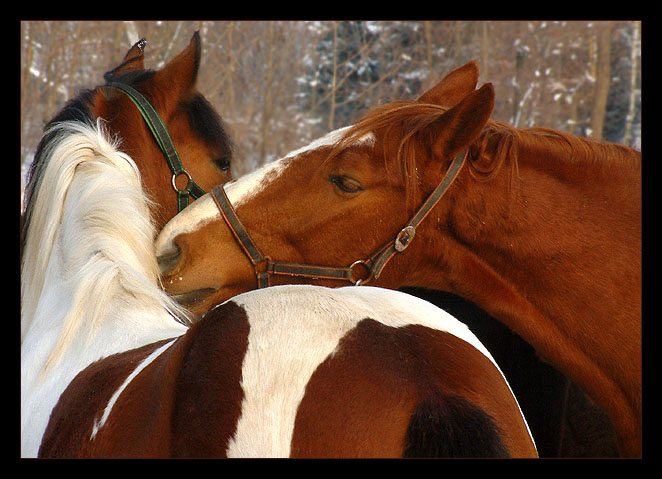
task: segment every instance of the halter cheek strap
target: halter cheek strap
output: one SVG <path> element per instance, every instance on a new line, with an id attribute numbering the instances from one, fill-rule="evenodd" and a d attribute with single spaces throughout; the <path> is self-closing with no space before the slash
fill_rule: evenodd
<path id="1" fill-rule="evenodd" d="M 334 267 L 274 261 L 267 256 L 263 255 L 250 235 L 239 219 L 226 194 L 224 188 L 219 184 L 212 189 L 212 196 L 223 218 L 228 225 L 234 237 L 250 260 L 254 267 L 257 280 L 257 288 L 269 287 L 271 275 L 286 275 L 322 279 L 345 280 L 357 285 L 365 284 L 373 278 L 377 279 L 388 262 L 396 254 L 402 252 L 409 247 L 415 235 L 416 228 L 436 205 L 448 190 L 460 171 L 465 162 L 468 150 L 459 153 L 451 164 L 443 180 L 431 194 L 404 228 L 390 241 L 365 260 L 357 260 L 348 267 Z M 354 268 L 362 264 L 368 271 L 368 276 L 361 279 L 355 279 Z"/>
<path id="2" fill-rule="evenodd" d="M 112 82 L 106 85 L 106 86 L 120 91 L 128 96 L 138 108 L 140 112 L 166 159 L 169 167 L 172 173 L 172 185 L 177 195 L 178 206 L 178 210 L 181 211 L 189 204 L 189 195 L 196 199 L 206 193 L 192 179 L 190 175 L 183 167 L 177 151 L 165 125 L 155 109 L 143 95 L 132 87 L 122 83 L 116 82 Z M 185 189 L 181 190 L 176 187 L 176 178 L 181 175 L 185 175 L 188 181 Z"/>
<path id="3" fill-rule="evenodd" d="M 453 161 L 441 183 L 435 189 L 426 200 L 409 222 L 398 234 L 395 238 L 388 243 L 379 251 L 368 260 L 371 262 L 370 268 L 373 273 L 375 279 L 379 278 L 380 274 L 387 263 L 395 254 L 404 251 L 410 244 L 415 235 L 416 229 L 420 224 L 437 204 L 448 190 L 456 178 L 464 164 L 469 150 L 464 150 L 459 153 Z"/>

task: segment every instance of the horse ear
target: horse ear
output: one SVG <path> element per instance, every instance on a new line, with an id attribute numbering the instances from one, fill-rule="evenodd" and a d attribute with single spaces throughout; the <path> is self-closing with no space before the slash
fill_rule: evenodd
<path id="1" fill-rule="evenodd" d="M 479 68 L 476 61 L 472 60 L 466 64 L 457 68 L 449 73 L 435 86 L 421 96 L 418 100 L 420 102 L 452 107 L 461 101 L 466 95 L 475 90 L 478 81 L 479 73 Z"/>
<path id="2" fill-rule="evenodd" d="M 489 118 L 494 108 L 494 89 L 492 83 L 487 83 L 477 90 L 471 92 L 456 105 L 447 111 L 437 120 L 428 127 L 432 140 L 432 151 L 433 157 L 438 159 L 452 157 L 459 153 L 462 149 L 466 148 L 478 137 Z"/>
<path id="3" fill-rule="evenodd" d="M 201 50 L 201 42 L 199 32 L 195 32 L 188 46 L 179 54 L 175 57 L 162 69 L 156 73 L 154 80 L 162 85 L 166 85 L 168 90 L 181 94 L 188 91 L 194 87 L 197 77 L 200 62 Z"/>
<path id="4" fill-rule="evenodd" d="M 121 64 L 112 70 L 104 74 L 104 79 L 107 81 L 112 81 L 116 76 L 133 71 L 144 70 L 144 48 L 147 42 L 145 38 L 142 38 L 129 49 Z"/>

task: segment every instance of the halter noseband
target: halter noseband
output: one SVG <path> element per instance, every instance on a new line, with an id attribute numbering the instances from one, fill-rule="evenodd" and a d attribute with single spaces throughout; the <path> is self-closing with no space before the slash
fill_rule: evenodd
<path id="1" fill-rule="evenodd" d="M 123 83 L 116 82 L 112 82 L 104 86 L 119 90 L 128 96 L 137 107 L 149 128 L 166 159 L 169 167 L 172 173 L 172 185 L 177 195 L 178 211 L 182 211 L 189 203 L 189 195 L 196 199 L 205 194 L 205 191 L 194 182 L 190 175 L 183 167 L 177 151 L 165 125 L 155 109 L 143 95 L 132 87 Z M 178 189 L 176 185 L 176 178 L 181 175 L 185 175 L 188 181 L 185 190 Z"/>
<path id="2" fill-rule="evenodd" d="M 334 267 L 274 261 L 267 256 L 263 255 L 248 232 L 239 219 L 226 194 L 224 188 L 219 184 L 212 189 L 212 196 L 223 218 L 229 227 L 235 238 L 255 268 L 258 289 L 270 286 L 270 275 L 284 275 L 306 277 L 313 279 L 328 279 L 348 281 L 356 285 L 365 284 L 373 278 L 377 279 L 388 261 L 397 253 L 404 251 L 411 243 L 417 227 L 445 194 L 459 173 L 466 160 L 468 149 L 459 153 L 453 161 L 441 183 L 435 189 L 403 229 L 391 240 L 366 259 L 356 261 L 348 267 Z M 369 272 L 367 277 L 359 279 L 354 279 L 354 268 L 362 264 Z"/>

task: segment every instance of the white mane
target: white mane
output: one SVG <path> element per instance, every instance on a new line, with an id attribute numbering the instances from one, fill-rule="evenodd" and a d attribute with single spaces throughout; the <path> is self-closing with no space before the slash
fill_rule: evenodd
<path id="1" fill-rule="evenodd" d="M 59 123 L 49 130 L 58 134 L 45 153 L 48 159 L 35 190 L 21 273 L 21 330 L 22 454 L 36 454 L 51 411 L 63 390 L 78 372 L 100 358 L 184 333 L 187 329 L 172 316 L 185 318 L 185 312 L 158 287 L 159 272 L 153 245 L 155 230 L 150 218 L 149 203 L 142 189 L 139 171 L 131 158 L 117 149 L 117 141 L 111 141 L 98 120 L 96 126 L 72 122 Z"/>

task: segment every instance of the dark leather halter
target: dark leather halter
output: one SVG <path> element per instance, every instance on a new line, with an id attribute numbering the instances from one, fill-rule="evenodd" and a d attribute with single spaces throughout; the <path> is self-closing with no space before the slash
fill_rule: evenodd
<path id="1" fill-rule="evenodd" d="M 370 280 L 378 278 L 388 261 L 397 253 L 403 252 L 410 244 L 415 235 L 416 228 L 440 200 L 449 188 L 457 176 L 465 162 L 468 150 L 459 153 L 451 164 L 443 180 L 431 194 L 403 229 L 391 240 L 366 259 L 358 260 L 347 267 L 334 267 L 274 261 L 269 257 L 262 254 L 252 238 L 239 219 L 226 194 L 224 188 L 220 185 L 215 186 L 212 191 L 212 196 L 223 217 L 237 241 L 254 266 L 257 280 L 257 287 L 262 288 L 270 286 L 270 276 L 275 275 L 286 275 L 319 279 L 327 279 L 348 281 L 353 284 L 358 285 L 366 284 Z M 355 268 L 360 265 L 368 269 L 368 274 L 365 278 L 355 279 Z"/>
<path id="2" fill-rule="evenodd" d="M 196 199 L 205 194 L 205 191 L 196 184 L 192 179 L 190 175 L 183 167 L 177 151 L 165 125 L 160 117 L 154 108 L 144 96 L 132 87 L 126 84 L 117 82 L 111 82 L 104 86 L 118 90 L 127 95 L 134 102 L 144 119 L 166 159 L 169 167 L 172 173 L 172 185 L 177 195 L 178 211 L 182 211 L 189 203 L 189 197 L 191 196 Z M 181 190 L 176 187 L 176 178 L 181 175 L 185 175 L 188 181 L 185 189 Z"/>

